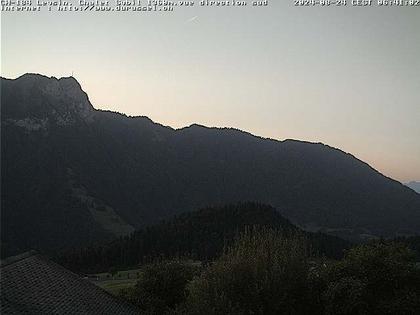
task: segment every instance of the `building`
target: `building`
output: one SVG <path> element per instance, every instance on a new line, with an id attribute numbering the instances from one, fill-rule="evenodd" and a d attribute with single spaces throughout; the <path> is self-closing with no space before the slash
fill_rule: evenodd
<path id="1" fill-rule="evenodd" d="M 0 282 L 1 306 L 0 312 L 2 315 L 17 314 L 99 314 L 139 314 L 138 309 L 130 304 L 108 293 L 85 279 L 40 255 L 32 251 L 2 261 Z"/>

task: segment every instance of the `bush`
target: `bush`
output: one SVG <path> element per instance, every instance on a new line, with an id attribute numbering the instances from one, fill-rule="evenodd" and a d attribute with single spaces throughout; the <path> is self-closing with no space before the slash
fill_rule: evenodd
<path id="1" fill-rule="evenodd" d="M 331 267 L 326 280 L 327 288 L 324 294 L 325 302 L 325 314 L 350 314 L 407 314 L 420 314 L 420 271 L 415 267 L 414 255 L 406 246 L 397 243 L 383 242 L 376 242 L 371 244 L 359 246 L 350 250 L 344 259 Z"/>
<path id="2" fill-rule="evenodd" d="M 189 294 L 184 313 L 191 314 L 232 314 L 314 314 L 313 301 L 308 283 L 309 275 L 308 250 L 305 240 L 301 237 L 285 238 L 280 232 L 268 229 L 259 230 L 255 229 L 246 231 L 227 252 L 196 279 L 188 285 Z"/>
<path id="3" fill-rule="evenodd" d="M 165 261 L 152 264 L 146 266 L 133 290 L 124 292 L 124 297 L 141 308 L 145 314 L 154 314 L 159 315 L 169 313 L 179 304 L 184 302 L 186 296 L 185 289 L 187 284 L 198 272 L 198 267 L 178 261 Z"/>

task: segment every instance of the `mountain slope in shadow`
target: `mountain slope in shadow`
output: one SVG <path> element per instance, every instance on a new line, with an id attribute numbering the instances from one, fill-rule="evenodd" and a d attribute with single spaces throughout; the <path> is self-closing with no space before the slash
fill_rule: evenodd
<path id="1" fill-rule="evenodd" d="M 354 156 L 323 144 L 291 140 L 279 141 L 261 138 L 233 128 L 212 128 L 196 125 L 177 130 L 155 123 L 146 117 L 129 117 L 122 114 L 94 109 L 75 78 L 50 78 L 40 75 L 28 74 L 14 80 L 1 79 L 2 183 L 2 235 L 3 253 L 33 248 L 50 250 L 112 239 L 176 214 L 208 206 L 251 200 L 271 204 L 283 215 L 294 223 L 309 230 L 318 230 L 350 238 L 415 234 L 420 232 L 420 196 L 400 183 L 384 176 Z"/>

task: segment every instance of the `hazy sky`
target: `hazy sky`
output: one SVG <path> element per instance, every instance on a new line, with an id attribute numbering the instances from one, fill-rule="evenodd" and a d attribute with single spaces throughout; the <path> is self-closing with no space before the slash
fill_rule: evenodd
<path id="1" fill-rule="evenodd" d="M 179 9 L 172 13 L 2 13 L 1 30 L 1 76 L 14 78 L 28 72 L 35 72 L 58 77 L 71 75 L 72 70 L 96 108 L 109 109 L 132 115 L 145 115 L 156 121 L 176 128 L 196 123 L 212 126 L 229 126 L 249 131 L 255 134 L 280 140 L 290 138 L 326 143 L 355 155 L 388 176 L 404 181 L 420 179 L 420 7 L 408 8 L 349 7 L 335 8 L 293 7 L 293 1 L 281 1 L 271 2 L 268 8 L 216 8 L 200 7 Z"/>

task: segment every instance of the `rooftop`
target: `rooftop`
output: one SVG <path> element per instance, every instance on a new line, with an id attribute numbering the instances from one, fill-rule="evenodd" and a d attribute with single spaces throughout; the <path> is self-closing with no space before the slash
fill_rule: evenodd
<path id="1" fill-rule="evenodd" d="M 1 276 L 0 280 L 1 298 L 1 306 L 0 313 L 4 315 L 11 314 L 134 314 L 139 314 L 138 310 L 133 306 L 122 300 L 110 294 L 74 273 L 51 261 L 36 252 L 32 251 L 6 259 L 1 262 Z"/>

